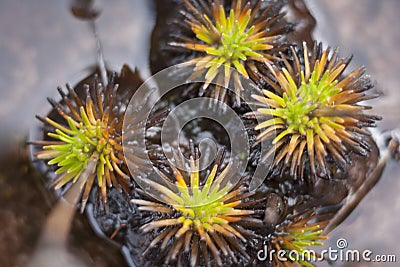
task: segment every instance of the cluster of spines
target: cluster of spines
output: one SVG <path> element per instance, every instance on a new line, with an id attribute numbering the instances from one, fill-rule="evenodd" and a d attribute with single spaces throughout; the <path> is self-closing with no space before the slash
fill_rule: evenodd
<path id="1" fill-rule="evenodd" d="M 339 59 L 337 49 L 330 55 L 330 47 L 323 51 L 321 44 L 315 44 L 314 49 L 310 52 L 305 43 L 302 49 L 295 47 L 291 47 L 287 55 L 281 54 L 281 61 L 272 65 L 268 63 L 256 70 L 253 74 L 261 83 L 268 84 L 269 88 L 262 90 L 262 95 L 252 95 L 259 107 L 256 112 L 246 115 L 252 118 L 258 118 L 258 124 L 255 129 L 261 131 L 257 138 L 259 142 L 266 140 L 272 140 L 273 146 L 263 159 L 274 156 L 273 163 L 276 172 L 282 174 L 286 169 L 290 169 L 290 176 L 303 178 L 305 162 L 309 162 L 312 178 L 317 174 L 322 177 L 330 177 L 331 171 L 326 161 L 333 161 L 339 169 L 350 162 L 349 153 L 354 152 L 366 156 L 371 148 L 364 138 L 370 134 L 364 127 L 374 127 L 379 117 L 367 114 L 363 111 L 371 108 L 358 103 L 376 97 L 376 95 L 365 92 L 372 87 L 363 67 L 356 69 L 347 75 L 343 74 L 351 59 Z"/>
<path id="2" fill-rule="evenodd" d="M 204 75 L 204 84 L 198 93 L 202 95 L 211 83 L 216 83 L 218 88 L 212 89 L 211 96 L 225 102 L 226 92 L 219 87 L 227 88 L 232 79 L 235 89 L 234 103 L 240 104 L 240 97 L 241 85 L 239 76 L 249 78 L 246 68 L 249 62 L 269 62 L 275 59 L 276 50 L 282 49 L 286 33 L 290 31 L 289 23 L 284 22 L 284 14 L 280 12 L 282 4 L 275 2 L 233 0 L 229 9 L 218 0 L 207 3 L 203 1 L 183 0 L 186 9 L 183 13 L 187 23 L 192 30 L 192 36 L 177 36 L 175 41 L 168 43 L 174 47 L 178 47 L 194 52 L 195 57 L 185 62 L 194 66 L 194 71 L 189 80 Z"/>
<path id="3" fill-rule="evenodd" d="M 240 209 L 242 202 L 251 195 L 246 189 L 245 185 L 241 182 L 234 186 L 224 181 L 230 166 L 226 166 L 223 170 L 219 170 L 220 163 L 216 163 L 209 172 L 207 177 L 200 177 L 198 159 L 193 155 L 190 159 L 190 165 L 188 171 L 183 172 L 172 165 L 170 166 L 172 175 L 168 175 L 160 171 L 156 171 L 163 181 L 167 181 L 166 185 L 152 181 L 147 181 L 150 187 L 160 193 L 161 200 L 150 198 L 149 200 L 133 199 L 132 203 L 138 205 L 138 210 L 161 214 L 161 218 L 145 224 L 140 228 L 144 232 L 158 231 L 159 232 L 142 255 L 145 255 L 152 249 L 159 245 L 162 250 L 168 249 L 165 261 L 166 265 L 175 261 L 182 262 L 183 254 L 189 254 L 189 266 L 198 266 L 201 258 L 206 262 L 212 260 L 217 266 L 222 266 L 224 257 L 236 262 L 237 252 L 245 258 L 250 259 L 242 244 L 247 242 L 245 236 L 251 233 L 236 223 L 248 219 L 255 212 L 250 209 Z M 227 185 L 221 187 L 222 183 Z"/>
<path id="4" fill-rule="evenodd" d="M 96 179 L 101 192 L 101 197 L 104 205 L 107 201 L 107 188 L 113 186 L 120 190 L 129 190 L 131 182 L 130 176 L 125 172 L 122 142 L 122 129 L 123 113 L 116 97 L 118 86 L 114 81 L 115 73 L 110 79 L 109 84 L 105 87 L 98 81 L 96 76 L 91 86 L 87 85 L 83 87 L 85 97 L 80 97 L 75 89 L 67 84 L 68 95 L 60 87 L 58 90 L 62 98 L 61 103 L 49 98 L 49 101 L 55 111 L 46 118 L 37 117 L 45 124 L 50 126 L 48 133 L 49 140 L 32 142 L 44 149 L 36 154 L 37 158 L 48 161 L 48 164 L 57 166 L 55 172 L 58 176 L 54 182 L 56 190 L 67 184 L 77 182 L 80 178 L 84 179 L 81 184 L 86 186 L 83 190 L 81 210 L 83 212 L 90 192 Z M 92 170 L 85 173 L 90 161 L 94 162 Z M 84 172 L 86 177 L 81 177 Z"/>
<path id="5" fill-rule="evenodd" d="M 271 261 L 272 265 L 278 267 L 283 265 L 286 266 L 303 266 L 312 267 L 317 260 L 319 260 L 320 255 L 309 250 L 309 247 L 321 246 L 323 245 L 323 241 L 329 238 L 323 234 L 323 228 L 327 225 L 327 221 L 318 222 L 316 220 L 318 216 L 314 209 L 310 208 L 303 212 L 286 216 L 285 220 L 281 224 L 276 226 L 276 228 L 270 238 L 271 238 L 270 242 L 271 246 L 276 252 L 285 251 L 284 257 L 285 259 L 284 263 L 278 258 L 278 254 L 274 253 Z"/>

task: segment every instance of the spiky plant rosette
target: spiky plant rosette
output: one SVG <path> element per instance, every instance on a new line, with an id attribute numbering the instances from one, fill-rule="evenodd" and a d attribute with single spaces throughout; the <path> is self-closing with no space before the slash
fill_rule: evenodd
<path id="1" fill-rule="evenodd" d="M 59 86 L 58 90 L 62 98 L 60 103 L 52 99 L 48 99 L 54 110 L 56 115 L 43 118 L 37 117 L 50 129 L 47 133 L 48 137 L 43 141 L 37 141 L 32 143 L 42 147 L 42 151 L 36 153 L 36 158 L 47 161 L 48 165 L 54 165 L 56 177 L 54 183 L 55 189 L 59 189 L 71 183 L 77 182 L 81 175 L 85 172 L 81 208 L 83 213 L 91 189 L 96 182 L 101 192 L 101 198 L 104 205 L 107 200 L 107 189 L 113 186 L 120 190 L 129 190 L 131 183 L 131 178 L 126 170 L 122 148 L 122 139 L 123 105 L 117 97 L 118 84 L 114 82 L 115 74 L 113 74 L 106 87 L 95 76 L 93 83 L 84 85 L 84 94 L 67 85 L 68 93 L 65 93 Z M 91 165 L 93 170 L 84 172 Z"/>
<path id="2" fill-rule="evenodd" d="M 255 113 L 249 113 L 248 117 L 258 117 L 258 124 L 254 128 L 260 131 L 257 141 L 272 140 L 273 147 L 265 155 L 263 160 L 274 155 L 272 166 L 276 173 L 283 173 L 286 169 L 290 169 L 290 176 L 297 178 L 302 178 L 304 169 L 311 167 L 311 180 L 318 176 L 328 178 L 339 169 L 351 163 L 350 153 L 354 152 L 364 156 L 368 155 L 371 148 L 365 137 L 370 135 L 365 127 L 375 127 L 375 122 L 381 118 L 364 113 L 371 107 L 360 104 L 362 101 L 377 97 L 377 95 L 366 92 L 373 87 L 363 67 L 358 68 L 348 74 L 343 74 L 350 62 L 351 58 L 339 58 L 337 49 L 331 54 L 330 46 L 323 51 L 322 44 L 315 44 L 313 50 L 309 51 L 305 43 L 302 49 L 298 47 L 291 47 L 287 55 L 282 54 L 280 62 L 274 65 L 268 63 L 254 71 L 252 75 L 259 84 L 267 84 L 261 95 L 252 95 L 259 107 Z M 327 162 L 334 162 L 336 167 L 332 167 Z"/>
<path id="3" fill-rule="evenodd" d="M 171 165 L 171 174 L 158 170 L 157 172 L 163 181 L 168 181 L 166 185 L 152 181 L 147 181 L 150 187 L 161 199 L 157 200 L 142 191 L 142 198 L 132 199 L 132 203 L 136 204 L 140 212 L 149 212 L 154 215 L 148 222 L 141 226 L 141 232 L 150 233 L 154 237 L 143 253 L 144 258 L 151 250 L 158 249 L 166 254 L 163 263 L 168 264 L 176 263 L 183 265 L 197 266 L 211 263 L 220 266 L 227 261 L 233 263 L 241 258 L 248 259 L 249 257 L 243 245 L 246 241 L 246 236 L 251 233 L 237 223 L 250 218 L 254 211 L 249 209 L 241 208 L 244 200 L 253 194 L 246 191 L 246 187 L 241 181 L 236 185 L 232 185 L 225 181 L 230 165 L 220 170 L 220 163 L 218 159 L 206 176 L 201 177 L 199 170 L 199 159 L 193 154 L 190 158 L 190 165 L 186 171 L 182 171 Z"/>
<path id="4" fill-rule="evenodd" d="M 189 80 L 193 78 L 204 77 L 205 82 L 199 92 L 201 96 L 212 82 L 219 80 L 219 84 L 227 88 L 232 78 L 234 82 L 236 95 L 235 99 L 236 103 L 240 103 L 240 94 L 241 86 L 239 76 L 249 78 L 246 68 L 246 63 L 252 61 L 262 62 L 274 60 L 274 53 L 282 45 L 284 38 L 280 38 L 289 31 L 290 25 L 283 18 L 284 14 L 280 12 L 283 4 L 276 1 L 249 1 L 235 0 L 225 6 L 223 1 L 183 0 L 185 8 L 182 13 L 188 26 L 192 31 L 185 35 L 174 34 L 176 40 L 169 43 L 170 46 L 182 48 L 194 52 L 186 62 L 194 66 L 194 71 Z M 211 92 L 212 96 L 223 101 L 224 93 L 220 92 Z M 215 88 L 210 88 L 215 91 Z"/>
<path id="5" fill-rule="evenodd" d="M 241 225 L 247 229 L 249 233 L 246 249 L 250 256 L 250 260 L 241 262 L 238 266 L 311 266 L 315 262 L 324 260 L 319 254 L 311 249 L 316 246 L 322 246 L 324 241 L 328 239 L 323 232 L 331 217 L 332 212 L 325 210 L 319 205 L 316 206 L 312 198 L 308 196 L 299 194 L 294 197 L 288 197 L 280 190 L 270 188 L 263 185 L 250 196 L 249 202 L 251 208 L 254 212 L 250 219 L 244 221 Z"/>
<path id="6" fill-rule="evenodd" d="M 318 254 L 313 251 L 310 251 L 310 247 L 321 246 L 323 245 L 323 241 L 329 238 L 323 234 L 323 228 L 327 225 L 328 221 L 317 222 L 317 213 L 315 212 L 316 208 L 308 208 L 308 209 L 300 213 L 288 215 L 284 220 L 284 221 L 277 225 L 273 233 L 269 238 L 270 249 L 273 249 L 275 253 L 272 253 L 272 259 L 269 259 L 273 266 L 303 266 L 312 267 L 316 261 L 323 260 Z M 278 254 L 279 251 L 284 251 L 285 253 Z"/>

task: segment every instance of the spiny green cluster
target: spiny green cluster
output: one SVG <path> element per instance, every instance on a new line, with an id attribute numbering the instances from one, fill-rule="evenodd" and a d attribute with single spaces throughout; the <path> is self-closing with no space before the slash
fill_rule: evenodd
<path id="1" fill-rule="evenodd" d="M 199 182 L 199 172 L 191 172 L 190 179 L 190 188 L 188 188 L 185 181 L 178 176 L 176 186 L 180 192 L 180 196 L 176 195 L 178 202 L 172 205 L 176 210 L 182 212 L 182 218 L 185 218 L 186 224 L 193 224 L 197 226 L 202 226 L 211 231 L 211 225 L 215 223 L 220 224 L 224 224 L 235 219 L 228 217 L 231 216 L 246 214 L 242 211 L 236 210 L 233 208 L 239 203 L 224 203 L 224 198 L 232 186 L 227 185 L 223 188 L 220 188 L 221 179 L 225 176 L 223 174 L 219 176 L 219 181 L 215 181 L 217 166 L 214 166 L 203 187 L 201 189 Z"/>
<path id="2" fill-rule="evenodd" d="M 329 142 L 329 139 L 320 126 L 322 124 L 326 124 L 330 126 L 334 129 L 342 128 L 335 123 L 335 118 L 321 117 L 312 114 L 316 109 L 331 105 L 330 100 L 331 98 L 341 92 L 341 88 L 335 88 L 338 80 L 331 80 L 337 76 L 331 74 L 327 70 L 320 79 L 319 74 L 318 65 L 313 72 L 310 79 L 306 81 L 303 70 L 301 73 L 301 85 L 298 89 L 295 82 L 286 69 L 282 70 L 289 85 L 281 97 L 268 91 L 264 91 L 265 95 L 279 104 L 279 107 L 272 109 L 260 109 L 261 112 L 269 112 L 274 116 L 281 119 L 287 125 L 287 129 L 283 131 L 274 139 L 273 143 L 276 143 L 288 134 L 297 132 L 304 136 L 311 134 L 317 133 L 325 142 Z M 261 128 L 263 124 L 259 124 L 258 128 Z"/>
<path id="3" fill-rule="evenodd" d="M 130 176 L 124 173 L 125 161 L 123 156 L 122 137 L 122 126 L 123 112 L 115 107 L 121 107 L 121 102 L 115 99 L 118 87 L 114 82 L 114 74 L 109 81 L 109 85 L 105 89 L 102 84 L 97 82 L 97 75 L 94 79 L 94 86 L 85 85 L 86 97 L 80 97 L 72 87 L 67 86 L 69 93 L 64 93 L 60 87 L 59 92 L 62 98 L 62 102 L 57 102 L 51 99 L 49 101 L 60 120 L 56 121 L 48 117 L 44 119 L 39 118 L 46 125 L 52 126 L 47 133 L 51 140 L 37 141 L 32 144 L 40 146 L 43 150 L 36 153 L 37 158 L 47 160 L 49 165 L 55 165 L 57 176 L 54 181 L 55 188 L 58 189 L 69 183 L 75 183 L 80 179 L 82 192 L 81 211 L 83 212 L 91 190 L 96 180 L 101 196 L 103 207 L 107 201 L 107 189 L 113 186 L 119 190 L 128 191 L 131 183 Z"/>
<path id="4" fill-rule="evenodd" d="M 204 74 L 205 82 L 199 93 L 201 96 L 213 81 L 218 87 L 208 93 L 213 97 L 225 102 L 226 90 L 221 90 L 223 84 L 226 89 L 232 80 L 236 94 L 234 102 L 240 105 L 240 93 L 243 89 L 240 80 L 240 75 L 248 79 L 247 65 L 251 62 L 259 62 L 270 61 L 275 58 L 270 51 L 278 46 L 277 41 L 280 37 L 279 32 L 285 33 L 279 23 L 281 16 L 279 9 L 281 4 L 270 2 L 267 6 L 260 0 L 249 2 L 239 1 L 232 1 L 230 10 L 228 15 L 221 1 L 211 1 L 209 8 L 199 10 L 197 1 L 192 0 L 184 0 L 187 11 L 184 12 L 186 20 L 194 36 L 184 36 L 169 44 L 176 47 L 181 47 L 188 50 L 194 51 L 194 57 L 186 62 L 190 65 L 194 65 L 193 73 L 189 80 L 197 78 Z"/>
<path id="5" fill-rule="evenodd" d="M 107 136 L 107 125 L 100 121 L 93 118 L 89 120 L 88 115 L 82 106 L 79 111 L 83 122 L 77 123 L 71 118 L 67 119 L 69 128 L 63 126 L 46 117 L 47 122 L 56 128 L 56 133 L 48 133 L 49 136 L 64 143 L 63 144 L 43 146 L 43 149 L 49 152 L 40 155 L 39 158 L 44 159 L 51 159 L 47 164 L 52 165 L 57 164 L 58 168 L 55 173 L 58 174 L 67 173 L 57 184 L 56 189 L 60 188 L 72 179 L 75 183 L 87 165 L 89 160 L 95 152 L 98 154 L 99 160 L 97 167 L 97 176 L 99 185 L 103 185 L 103 179 L 105 172 L 105 164 L 109 169 L 113 169 L 110 159 L 113 149 L 111 144 L 113 140 L 109 140 Z"/>
<path id="6" fill-rule="evenodd" d="M 230 71 L 229 69 L 232 65 L 236 68 L 238 72 L 248 78 L 248 74 L 240 60 L 245 61 L 249 58 L 260 61 L 265 60 L 264 54 L 257 52 L 271 49 L 273 46 L 267 43 L 275 38 L 263 37 L 257 38 L 257 30 L 254 24 L 249 27 L 252 13 L 251 9 L 248 9 L 240 14 L 235 13 L 234 9 L 231 9 L 229 17 L 226 17 L 225 11 L 222 5 L 221 5 L 218 12 L 219 16 L 215 18 L 215 27 L 220 35 L 220 39 L 218 43 L 212 33 L 203 27 L 194 28 L 194 31 L 198 39 L 199 39 L 212 46 L 204 48 L 209 55 L 215 56 L 207 66 L 210 67 L 206 77 L 212 76 L 219 67 L 224 64 L 226 77 Z M 205 16 L 207 20 L 211 22 L 209 18 Z"/>
<path id="7" fill-rule="evenodd" d="M 257 138 L 259 142 L 272 138 L 273 145 L 263 160 L 274 155 L 273 166 L 279 172 L 290 168 L 290 175 L 302 178 L 308 156 L 313 179 L 318 169 L 319 175 L 329 177 L 331 171 L 327 165 L 327 158 L 333 159 L 339 168 L 349 163 L 347 154 L 349 150 L 365 156 L 368 152 L 369 146 L 362 138 L 369 133 L 362 127 L 374 127 L 379 117 L 363 113 L 371 107 L 359 105 L 359 102 L 377 97 L 364 92 L 371 88 L 370 82 L 364 75 L 364 68 L 359 68 L 347 75 L 342 75 L 349 63 L 349 59 L 339 59 L 337 50 L 330 56 L 330 47 L 322 51 L 322 45 L 319 45 L 309 54 L 307 46 L 304 42 L 302 51 L 299 47 L 291 47 L 291 55 L 281 55 L 281 62 L 274 65 L 265 63 L 265 71 L 272 73 L 272 80 L 267 77 L 273 90 L 263 90 L 263 96 L 257 95 L 252 96 L 260 106 L 254 114 L 247 115 L 260 118 L 255 129 L 261 131 Z"/>
<path id="8" fill-rule="evenodd" d="M 316 215 L 309 212 L 296 216 L 304 217 L 288 224 L 277 228 L 273 242 L 278 251 L 282 250 L 286 251 L 285 258 L 290 262 L 296 265 L 310 267 L 314 266 L 311 262 L 316 261 L 318 256 L 314 251 L 310 251 L 308 247 L 317 246 L 323 246 L 323 240 L 327 240 L 329 238 L 323 235 L 323 229 L 327 222 L 308 223 L 312 220 L 316 218 Z M 275 258 L 274 261 L 275 266 L 281 266 L 281 261 Z"/>
<path id="9" fill-rule="evenodd" d="M 307 261 L 302 259 L 301 260 L 302 255 L 306 256 L 310 255 L 310 261 L 315 261 L 317 256 L 309 251 L 309 247 L 316 246 L 323 246 L 324 242 L 319 241 L 327 239 L 325 236 L 321 236 L 322 232 L 323 232 L 317 224 L 316 226 L 310 227 L 300 230 L 295 231 L 289 234 L 287 238 L 288 240 L 283 242 L 282 247 L 285 251 L 286 249 L 289 259 L 293 262 L 298 263 L 304 266 L 314 266 Z M 300 255 L 300 257 L 296 259 L 296 258 L 289 256 L 293 254 L 293 250 L 297 252 L 294 254 Z"/>
<path id="10" fill-rule="evenodd" d="M 159 233 L 150 244 L 143 254 L 147 254 L 148 250 L 161 243 L 161 251 L 168 247 L 165 240 L 174 239 L 165 260 L 168 263 L 182 257 L 180 249 L 189 254 L 190 266 L 197 266 L 199 262 L 199 246 L 206 245 L 206 249 L 202 255 L 205 261 L 209 261 L 208 254 L 210 253 L 218 266 L 222 266 L 221 250 L 226 258 L 233 255 L 233 251 L 238 249 L 229 244 L 233 242 L 246 242 L 242 231 L 230 224 L 240 221 L 255 212 L 251 210 L 237 209 L 246 195 L 242 186 L 232 191 L 232 185 L 221 186 L 228 171 L 229 165 L 217 176 L 218 165 L 215 164 L 201 189 L 200 184 L 198 160 L 191 158 L 189 178 L 171 165 L 175 181 L 175 191 L 170 189 L 172 184 L 168 187 L 156 182 L 148 180 L 147 184 L 160 194 L 160 199 L 163 203 L 132 198 L 131 202 L 139 205 L 139 210 L 161 213 L 163 218 L 151 221 L 140 228 L 145 232 L 149 232 L 155 229 L 160 229 Z M 163 180 L 168 179 L 164 174 L 158 171 Z M 244 256 L 249 257 L 245 252 L 239 250 Z"/>

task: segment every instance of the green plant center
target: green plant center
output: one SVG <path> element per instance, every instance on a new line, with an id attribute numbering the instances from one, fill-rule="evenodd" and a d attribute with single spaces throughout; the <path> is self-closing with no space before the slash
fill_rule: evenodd
<path id="1" fill-rule="evenodd" d="M 214 46 L 206 48 L 206 53 L 216 56 L 220 58 L 219 64 L 222 64 L 226 62 L 232 63 L 238 60 L 242 60 L 244 61 L 249 57 L 261 59 L 264 56 L 254 51 L 259 50 L 265 50 L 262 37 L 258 39 L 253 37 L 255 33 L 255 26 L 248 27 L 251 17 L 251 11 L 250 9 L 244 17 L 237 20 L 234 10 L 231 10 L 229 17 L 225 17 L 222 6 L 221 11 L 222 17 L 218 18 L 216 22 L 216 28 L 220 34 L 219 40 L 214 40 L 210 42 L 210 39 L 203 38 L 201 34 L 198 34 L 198 38 Z"/>
<path id="2" fill-rule="evenodd" d="M 174 208 L 183 214 L 182 215 L 182 216 L 194 222 L 203 223 L 209 223 L 212 221 L 216 222 L 215 219 L 218 215 L 220 215 L 224 213 L 224 203 L 218 200 L 211 203 L 199 203 L 198 205 L 188 206 L 175 206 Z"/>
<path id="3" fill-rule="evenodd" d="M 103 135 L 103 129 L 99 120 L 98 122 L 97 120 L 96 125 L 86 126 L 81 124 L 75 137 L 75 141 L 71 145 L 71 149 L 73 153 L 77 155 L 77 158 L 81 161 L 85 161 L 89 159 L 95 151 L 104 157 L 105 156 L 110 154 L 112 149 L 111 145 Z"/>
<path id="4" fill-rule="evenodd" d="M 113 170 L 112 161 L 118 161 L 113 154 L 113 143 L 112 139 L 108 138 L 108 130 L 106 125 L 100 120 L 95 120 L 92 115 L 90 120 L 82 106 L 80 110 L 82 122 L 76 122 L 71 118 L 66 119 L 70 128 L 68 128 L 49 120 L 56 129 L 56 133 L 49 133 L 49 136 L 55 139 L 61 140 L 64 144 L 56 145 L 52 145 L 44 147 L 47 150 L 55 150 L 54 158 L 48 162 L 50 165 L 57 164 L 60 168 L 55 172 L 58 174 L 66 172 L 68 173 L 67 177 L 64 181 L 64 182 L 69 180 L 67 178 L 76 177 L 84 170 L 92 156 L 97 152 L 98 156 L 97 173 L 99 184 L 102 184 L 105 171 L 105 166 L 107 166 L 109 170 Z M 60 182 L 60 186 L 64 184 Z"/>
<path id="5" fill-rule="evenodd" d="M 316 108 L 313 104 L 308 103 L 304 101 L 299 101 L 296 103 L 287 103 L 286 110 L 285 108 L 283 118 L 285 118 L 288 125 L 298 132 L 303 132 L 303 131 L 307 126 L 311 126 L 310 123 L 310 112 Z"/>
<path id="6" fill-rule="evenodd" d="M 229 32 L 224 28 L 225 32 L 222 33 L 221 42 L 220 46 L 217 48 L 220 53 L 222 57 L 226 58 L 225 59 L 230 62 L 234 60 L 239 60 L 237 59 L 247 60 L 246 53 L 253 50 L 246 45 L 246 40 L 249 34 L 241 33 L 238 24 L 233 28 Z"/>
<path id="7" fill-rule="evenodd" d="M 172 205 L 175 210 L 181 213 L 180 220 L 185 221 L 187 225 L 192 225 L 193 223 L 198 226 L 205 228 L 216 223 L 224 223 L 224 220 L 220 218 L 220 216 L 229 215 L 235 212 L 234 208 L 238 203 L 224 203 L 224 198 L 231 188 L 227 185 L 221 189 L 219 182 L 215 182 L 217 167 L 215 165 L 202 188 L 199 184 L 199 171 L 191 171 L 189 187 L 181 176 L 176 176 L 177 180 L 176 184 L 179 192 L 174 198 Z"/>
<path id="8" fill-rule="evenodd" d="M 289 93 L 290 97 L 286 92 L 283 95 L 283 99 L 285 104 L 278 112 L 281 118 L 285 120 L 289 131 L 294 132 L 292 131 L 298 132 L 303 135 L 306 135 L 306 129 L 312 129 L 315 131 L 320 131 L 319 124 L 328 118 L 326 118 L 315 115 L 315 111 L 321 108 L 329 108 L 331 97 L 339 93 L 341 89 L 333 89 L 337 82 L 336 80 L 332 82 L 328 80 L 329 72 L 325 72 L 322 78 L 318 82 L 316 72 L 315 70 L 307 84 L 305 81 L 304 75 L 302 75 L 302 85 L 298 88 L 293 88 L 292 92 L 297 92 L 292 94 Z M 290 87 L 296 87 L 293 83 Z"/>

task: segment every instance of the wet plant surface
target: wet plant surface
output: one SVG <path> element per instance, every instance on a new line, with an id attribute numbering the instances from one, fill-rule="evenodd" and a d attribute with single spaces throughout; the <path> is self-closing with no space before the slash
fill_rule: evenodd
<path id="1" fill-rule="evenodd" d="M 0 108 L 2 141 L 7 149 L 3 149 L 0 161 L 0 228 L 0 255 L 8 255 L 0 260 L 1 266 L 19 266 L 29 261 L 29 256 L 33 249 L 46 216 L 56 201 L 51 191 L 45 190 L 43 176 L 31 168 L 27 155 L 27 151 L 22 144 L 25 139 L 28 124 L 38 126 L 34 119 L 35 113 L 46 114 L 50 107 L 43 101 L 46 96 L 55 96 L 55 86 L 69 81 L 73 84 L 78 83 L 84 75 L 78 74 L 79 78 L 73 77 L 78 72 L 91 64 L 94 47 L 91 43 L 90 33 L 76 27 L 67 25 L 74 24 L 62 5 L 44 2 L 45 10 L 35 10 L 33 6 L 28 8 L 17 3 L 5 2 L 4 12 L 11 10 L 22 13 L 41 14 L 48 9 L 47 15 L 34 17 L 38 30 L 38 36 L 29 35 L 20 27 L 10 33 L 14 26 L 22 23 L 3 25 L 0 33 L 5 35 L 6 45 L 1 46 L 0 53 L 6 58 L 15 55 L 15 60 L 2 60 L 4 82 L 10 90 L 2 90 L 4 105 Z M 125 244 L 129 251 L 125 254 L 130 257 L 140 253 L 151 241 L 154 236 L 146 236 L 137 242 L 137 236 L 143 237 L 138 229 L 143 222 L 143 218 L 136 206 L 129 202 L 130 197 L 115 190 L 110 190 L 108 202 L 110 209 L 107 215 L 101 207 L 96 205 L 96 189 L 91 194 L 92 199 L 87 208 L 86 215 L 76 215 L 69 243 L 70 253 L 77 255 L 90 265 L 101 266 L 123 266 L 127 264 L 120 254 L 120 245 Z M 395 217 L 382 223 L 381 209 L 391 214 L 398 210 L 398 201 L 391 199 L 397 196 L 398 183 L 392 181 L 398 176 L 399 168 L 393 165 L 389 165 L 375 195 L 365 199 L 362 205 L 351 219 L 352 224 L 343 225 L 342 232 L 353 239 L 355 246 L 380 248 L 379 253 L 398 252 L 398 233 Z M 307 205 L 336 205 L 347 195 L 349 190 L 359 187 L 363 180 L 359 173 L 360 169 L 366 172 L 375 167 L 378 151 L 374 147 L 370 160 L 358 161 L 360 165 L 353 166 L 350 170 L 353 179 L 346 182 L 340 179 L 332 181 L 321 180 L 312 191 L 314 195 L 307 198 Z M 124 43 L 131 47 L 120 50 L 115 58 L 111 52 L 107 58 L 119 70 L 123 63 L 128 63 L 126 50 L 130 56 L 135 53 L 130 50 L 143 51 L 132 46 L 135 38 L 118 39 L 118 43 Z M 65 36 L 58 36 L 54 29 L 52 34 L 56 36 L 53 41 L 62 45 L 57 49 L 44 43 L 51 33 L 41 35 L 46 22 L 56 21 L 59 13 L 64 11 L 54 28 L 65 29 Z M 103 39 L 114 31 L 107 23 L 118 19 L 113 18 L 112 13 L 122 12 L 119 8 L 109 7 L 103 20 Z M 391 112 L 379 126 L 383 128 L 397 127 L 399 113 L 397 106 L 391 106 Z M 265 190 L 281 194 L 289 189 L 277 181 L 269 181 Z M 387 94 L 396 96 L 395 87 L 384 79 L 379 79 L 380 88 L 388 89 Z M 384 17 L 391 4 L 379 9 L 374 8 L 372 13 L 377 21 L 383 21 L 379 16 Z M 363 58 L 368 67 L 381 64 L 386 60 L 380 55 L 375 58 Z M 100 230 L 107 238 L 98 238 L 86 219 L 98 225 Z M 45 55 L 44 51 L 37 51 L 36 46 L 51 48 L 57 58 L 53 59 Z M 379 110 L 384 110 L 385 103 L 392 103 L 390 99 L 384 98 L 373 103 Z M 204 126 L 195 124 L 188 126 L 187 132 L 196 133 Z M 290 187 L 295 186 L 297 195 L 304 191 L 304 183 L 286 185 Z M 65 59 L 69 62 L 60 64 L 68 53 L 74 54 L 74 59 Z M 327 5 L 335 15 L 344 11 Z M 386 191 L 392 198 L 381 198 L 376 196 Z M 373 233 L 369 239 L 362 233 L 367 228 Z M 137 28 L 133 23 L 125 23 L 126 29 Z M 62 53 L 62 48 L 77 47 L 73 50 Z M 374 219 L 367 222 L 370 217 L 371 210 L 375 211 Z M 18 45 L 25 47 L 18 52 L 13 50 Z M 248 243 L 248 247 L 253 246 L 257 248 L 262 244 Z M 138 60 L 134 62 L 142 67 L 146 65 Z M 377 67 L 372 72 L 385 72 Z M 334 195 L 324 193 L 336 189 Z M 132 5 L 126 1 L 125 5 L 133 10 Z M 394 7 L 398 4 L 394 1 L 389 1 Z M 358 239 L 370 243 L 363 245 Z M 77 56 L 86 52 L 86 57 Z M 313 198 L 318 199 L 318 203 L 313 203 Z M 387 34 L 390 35 L 390 29 L 386 28 Z M 3 19 L 11 23 L 11 18 Z M 115 43 L 108 46 L 115 48 Z M 350 234 L 354 229 L 357 234 Z M 14 120 L 22 122 L 17 125 Z M 14 104 L 8 106 L 7 101 Z M 334 235 L 332 241 L 340 233 Z M 352 47 L 358 53 L 359 49 Z M 133 186 L 131 194 L 135 192 Z"/>

